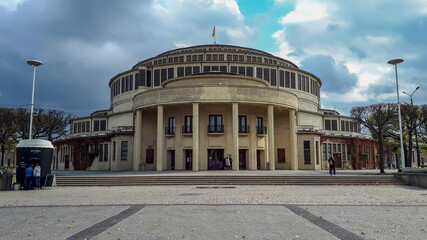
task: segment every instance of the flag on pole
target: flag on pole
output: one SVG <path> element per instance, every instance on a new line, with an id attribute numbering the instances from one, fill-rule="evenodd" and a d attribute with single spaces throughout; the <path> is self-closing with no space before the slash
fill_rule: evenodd
<path id="1" fill-rule="evenodd" d="M 214 26 L 212 34 L 212 37 L 215 37 L 215 26 Z"/>

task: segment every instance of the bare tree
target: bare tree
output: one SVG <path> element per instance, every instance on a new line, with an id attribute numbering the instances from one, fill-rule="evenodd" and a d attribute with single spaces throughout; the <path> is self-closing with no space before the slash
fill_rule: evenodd
<path id="1" fill-rule="evenodd" d="M 361 106 L 353 107 L 350 112 L 351 116 L 355 118 L 358 122 L 369 130 L 374 138 L 378 141 L 380 154 L 379 164 L 381 173 L 385 173 L 384 168 L 384 148 L 383 144 L 384 140 L 384 136 L 393 128 L 391 126 L 395 117 L 396 104 L 379 103 L 368 106 Z"/>
<path id="2" fill-rule="evenodd" d="M 2 157 L 1 158 L 1 166 L 5 165 L 4 164 L 5 147 L 6 143 L 10 140 L 14 133 L 10 123 L 11 123 L 13 117 L 13 113 L 12 109 L 8 108 L 0 108 L 0 141 Z"/>

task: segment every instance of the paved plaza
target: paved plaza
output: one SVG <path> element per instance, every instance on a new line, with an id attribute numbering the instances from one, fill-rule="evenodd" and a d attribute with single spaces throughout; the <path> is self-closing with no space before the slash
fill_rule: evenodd
<path id="1" fill-rule="evenodd" d="M 177 239 L 410 239 L 427 239 L 427 189 L 410 186 L 373 185 L 369 186 L 245 186 L 217 185 L 215 186 L 138 186 L 116 187 L 61 187 L 43 190 L 23 191 L 0 191 L 0 239 Z"/>

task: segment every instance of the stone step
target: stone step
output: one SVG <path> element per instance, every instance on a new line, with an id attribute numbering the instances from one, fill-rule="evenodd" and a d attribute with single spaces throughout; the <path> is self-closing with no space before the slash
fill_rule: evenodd
<path id="1" fill-rule="evenodd" d="M 151 176 L 144 176 L 56 176 L 56 182 L 58 186 L 109 186 L 162 185 L 375 185 L 379 184 L 384 185 L 404 185 L 404 182 L 390 175 L 385 176 L 381 175 L 367 176 L 362 175 L 356 176 L 243 176 L 239 175 L 231 176 L 214 176 L 210 175 L 204 176 Z"/>

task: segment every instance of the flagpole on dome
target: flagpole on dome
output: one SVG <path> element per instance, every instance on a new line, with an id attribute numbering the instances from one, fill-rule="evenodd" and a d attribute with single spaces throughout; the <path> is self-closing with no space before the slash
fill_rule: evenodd
<path id="1" fill-rule="evenodd" d="M 212 34 L 212 36 L 214 39 L 214 44 L 216 44 L 216 39 L 215 30 L 215 26 L 214 26 Z"/>

